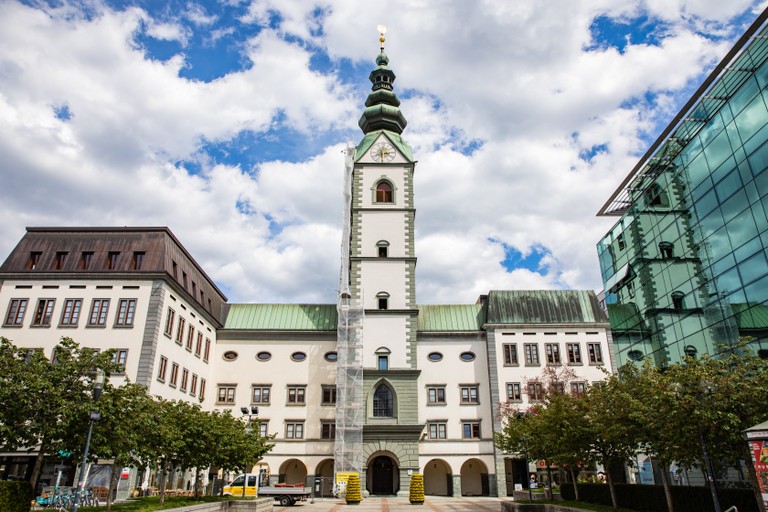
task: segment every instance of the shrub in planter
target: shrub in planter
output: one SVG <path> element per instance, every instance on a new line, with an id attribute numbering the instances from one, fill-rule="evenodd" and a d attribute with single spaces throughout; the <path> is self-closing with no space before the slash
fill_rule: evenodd
<path id="1" fill-rule="evenodd" d="M 411 475 L 409 490 L 409 500 L 411 504 L 416 504 L 420 505 L 424 503 L 425 498 L 424 493 L 424 486 L 423 475 L 419 473 L 415 473 Z"/>
<path id="2" fill-rule="evenodd" d="M 362 500 L 360 481 L 360 476 L 356 473 L 352 473 L 349 477 L 346 488 L 346 495 L 345 499 L 347 504 L 354 505 L 359 504 Z"/>
<path id="3" fill-rule="evenodd" d="M 23 481 L 0 481 L 0 510 L 7 512 L 29 512 L 31 509 L 31 505 L 34 495 L 31 485 L 27 482 Z"/>

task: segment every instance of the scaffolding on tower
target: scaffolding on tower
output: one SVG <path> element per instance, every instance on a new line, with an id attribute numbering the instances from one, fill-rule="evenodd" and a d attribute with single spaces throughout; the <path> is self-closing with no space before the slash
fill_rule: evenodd
<path id="1" fill-rule="evenodd" d="M 334 454 L 334 474 L 354 472 L 361 474 L 363 467 L 362 454 L 364 413 L 363 388 L 362 339 L 364 312 L 360 298 L 352 296 L 350 288 L 350 270 L 352 189 L 355 147 L 349 145 L 345 152 L 344 197 L 344 215 L 341 254 L 340 285 L 337 307 L 338 315 L 337 338 L 337 369 L 336 384 L 337 388 L 336 423 Z"/>

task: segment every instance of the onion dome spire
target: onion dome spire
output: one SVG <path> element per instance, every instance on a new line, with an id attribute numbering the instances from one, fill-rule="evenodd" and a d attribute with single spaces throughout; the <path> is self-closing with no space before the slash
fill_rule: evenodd
<path id="1" fill-rule="evenodd" d="M 358 123 L 364 134 L 379 130 L 386 130 L 401 134 L 408 123 L 399 108 L 400 102 L 393 90 L 393 83 L 396 77 L 393 71 L 388 67 L 389 59 L 384 50 L 386 27 L 379 24 L 378 28 L 380 35 L 380 52 L 376 59 L 376 68 L 370 73 L 369 78 L 372 84 L 372 90 L 365 102 L 366 107 Z"/>

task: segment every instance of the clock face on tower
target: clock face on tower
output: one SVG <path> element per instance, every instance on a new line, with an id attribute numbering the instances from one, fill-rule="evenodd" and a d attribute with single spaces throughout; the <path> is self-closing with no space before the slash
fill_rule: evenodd
<path id="1" fill-rule="evenodd" d="M 390 162 L 394 159 L 395 153 L 395 148 L 391 144 L 384 142 L 379 142 L 374 145 L 371 149 L 369 153 L 371 157 L 375 162 L 384 163 Z"/>

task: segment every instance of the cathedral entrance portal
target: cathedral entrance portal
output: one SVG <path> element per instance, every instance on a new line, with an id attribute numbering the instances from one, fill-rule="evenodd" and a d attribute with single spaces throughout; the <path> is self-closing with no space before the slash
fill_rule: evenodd
<path id="1" fill-rule="evenodd" d="M 385 455 L 381 455 L 374 458 L 368 466 L 367 471 L 368 489 L 371 495 L 395 495 L 399 489 L 399 473 L 397 463 L 390 457 Z"/>

